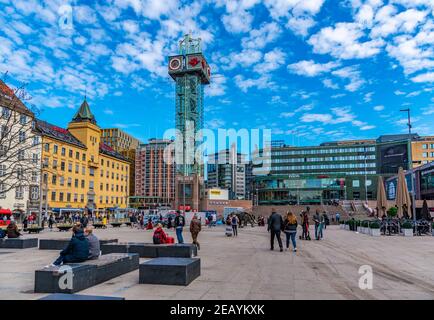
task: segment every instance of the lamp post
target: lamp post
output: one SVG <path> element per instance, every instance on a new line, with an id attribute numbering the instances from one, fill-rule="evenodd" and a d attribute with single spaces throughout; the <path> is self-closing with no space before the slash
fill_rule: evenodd
<path id="1" fill-rule="evenodd" d="M 367 177 L 367 154 L 366 145 L 364 148 L 364 153 L 365 157 L 364 158 L 365 174 L 365 192 L 366 204 L 368 204 L 368 194 Z"/>
<path id="2" fill-rule="evenodd" d="M 408 109 L 402 109 L 399 111 L 403 112 L 407 112 L 408 120 L 407 126 L 408 126 L 409 151 L 409 170 L 411 170 L 411 185 L 412 193 L 411 191 L 412 199 L 412 212 L 414 225 L 416 226 L 416 206 L 415 195 L 414 176 L 413 167 L 412 146 L 412 133 L 411 129 L 412 129 L 410 108 L 406 108 Z"/>

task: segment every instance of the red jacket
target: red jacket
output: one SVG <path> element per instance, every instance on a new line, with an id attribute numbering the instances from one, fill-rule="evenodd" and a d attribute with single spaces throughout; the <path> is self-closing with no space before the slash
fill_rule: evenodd
<path id="1" fill-rule="evenodd" d="M 166 234 L 161 227 L 158 227 L 154 232 L 153 238 L 154 237 L 160 238 L 159 239 L 160 244 L 164 244 L 168 243 L 168 238 Z"/>

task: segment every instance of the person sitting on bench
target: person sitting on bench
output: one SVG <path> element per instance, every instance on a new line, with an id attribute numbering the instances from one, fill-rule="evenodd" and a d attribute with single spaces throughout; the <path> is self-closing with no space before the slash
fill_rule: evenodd
<path id="1" fill-rule="evenodd" d="M 17 224 L 13 221 L 11 221 L 6 230 L 7 236 L 7 237 L 11 239 L 14 238 L 18 238 L 22 235 L 21 234 L 18 229 Z"/>
<path id="2" fill-rule="evenodd" d="M 153 235 L 153 243 L 156 244 L 164 244 L 168 243 L 168 238 L 166 234 L 163 230 L 162 225 L 161 223 L 158 223 Z"/>
<path id="3" fill-rule="evenodd" d="M 100 245 L 99 239 L 93 234 L 93 227 L 89 226 L 88 225 L 85 229 L 85 238 L 87 239 L 89 246 L 89 254 L 88 259 L 92 260 L 94 259 L 98 259 L 101 254 Z"/>
<path id="4" fill-rule="evenodd" d="M 72 229 L 73 235 L 68 245 L 65 249 L 60 252 L 60 256 L 52 265 L 58 266 L 62 264 L 71 263 L 76 263 L 83 262 L 87 260 L 89 255 L 89 245 L 88 241 L 84 235 L 83 229 L 79 225 L 75 225 Z"/>

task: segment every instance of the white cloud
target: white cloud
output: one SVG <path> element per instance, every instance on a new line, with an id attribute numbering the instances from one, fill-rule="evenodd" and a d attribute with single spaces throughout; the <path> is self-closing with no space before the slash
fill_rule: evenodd
<path id="1" fill-rule="evenodd" d="M 429 72 L 427 73 L 421 74 L 416 76 L 411 79 L 412 81 L 417 83 L 424 82 L 434 82 L 434 72 Z"/>
<path id="2" fill-rule="evenodd" d="M 382 111 L 386 108 L 382 105 L 378 105 L 373 108 L 375 111 Z"/>
<path id="3" fill-rule="evenodd" d="M 365 84 L 365 80 L 361 78 L 360 73 L 360 71 L 358 71 L 356 66 L 348 66 L 334 71 L 332 71 L 332 74 L 336 76 L 344 79 L 348 79 L 350 81 L 346 86 L 345 84 L 345 89 L 351 92 L 357 91 L 357 90 Z"/>
<path id="4" fill-rule="evenodd" d="M 329 62 L 324 64 L 318 63 L 312 60 L 304 60 L 288 65 L 288 70 L 293 73 L 309 77 L 313 77 L 321 74 L 326 73 L 339 66 L 339 63 L 333 62 Z"/>
<path id="5" fill-rule="evenodd" d="M 226 83 L 227 80 L 225 76 L 221 74 L 217 74 L 212 76 L 212 80 L 210 85 L 205 87 L 205 91 L 206 95 L 211 97 L 216 96 L 221 96 L 225 94 L 227 88 Z"/>
<path id="6" fill-rule="evenodd" d="M 251 88 L 263 89 L 267 89 L 272 90 L 276 88 L 276 84 L 275 83 L 271 81 L 270 77 L 267 75 L 263 75 L 258 78 L 245 78 L 245 77 L 241 75 L 237 75 L 234 77 L 235 83 L 239 88 L 240 88 L 242 92 L 246 92 Z"/>
<path id="7" fill-rule="evenodd" d="M 383 39 L 377 39 L 361 42 L 361 39 L 365 36 L 359 25 L 355 23 L 338 23 L 333 27 L 326 27 L 322 29 L 308 40 L 308 43 L 313 46 L 313 50 L 315 53 L 328 54 L 341 59 L 359 59 L 373 56 L 379 53 L 384 44 Z"/>
<path id="8" fill-rule="evenodd" d="M 242 47 L 249 49 L 260 49 L 264 48 L 267 44 L 271 43 L 276 40 L 279 36 L 281 32 L 279 25 L 275 22 L 271 22 L 269 23 L 263 23 L 259 29 L 254 29 L 249 32 L 249 36 L 245 37 L 241 39 Z"/>
<path id="9" fill-rule="evenodd" d="M 331 113 L 320 114 L 318 113 L 307 113 L 303 115 L 299 120 L 306 123 L 319 122 L 324 125 L 350 123 L 355 126 L 361 128 L 366 128 L 370 126 L 366 123 L 358 120 L 357 119 L 356 115 L 351 112 L 351 108 L 347 107 L 335 107 L 331 109 Z M 363 129 L 368 130 L 369 129 Z"/>
<path id="10" fill-rule="evenodd" d="M 279 68 L 285 63 L 285 58 L 286 56 L 284 52 L 280 48 L 276 48 L 264 54 L 263 61 L 255 66 L 254 70 L 259 73 L 264 73 L 273 71 Z"/>

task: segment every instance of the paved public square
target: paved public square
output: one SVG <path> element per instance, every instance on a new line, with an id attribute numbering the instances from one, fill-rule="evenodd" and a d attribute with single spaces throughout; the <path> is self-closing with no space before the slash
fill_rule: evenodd
<path id="1" fill-rule="evenodd" d="M 325 239 L 321 241 L 298 241 L 299 250 L 296 254 L 291 251 L 269 251 L 269 235 L 264 227 L 246 228 L 240 229 L 238 238 L 229 238 L 224 235 L 224 227 L 220 226 L 212 229 L 205 227 L 199 235 L 201 246 L 199 253 L 202 267 L 201 276 L 186 287 L 180 286 L 138 284 L 139 270 L 134 271 L 83 291 L 79 294 L 125 297 L 127 299 L 211 299 L 215 300 L 226 299 L 242 300 L 251 299 L 434 299 L 434 237 L 427 236 L 410 238 L 395 236 L 377 238 L 340 229 L 336 226 L 329 226 L 325 232 Z M 34 248 L 25 250 L 0 249 L 0 300 L 13 299 L 38 299 L 48 294 L 33 294 L 34 278 L 34 271 L 52 262 L 57 257 L 58 252 Z M 117 238 L 121 241 L 152 242 L 152 232 L 123 227 L 94 231 L 100 239 Z M 359 268 L 363 265 L 370 265 L 373 270 L 373 290 L 363 290 L 359 289 Z M 67 238 L 71 234 L 54 231 L 46 231 L 36 237 L 43 238 Z M 190 234 L 184 231 L 185 242 L 191 242 Z M 173 231 L 169 231 L 170 236 L 175 236 Z"/>

